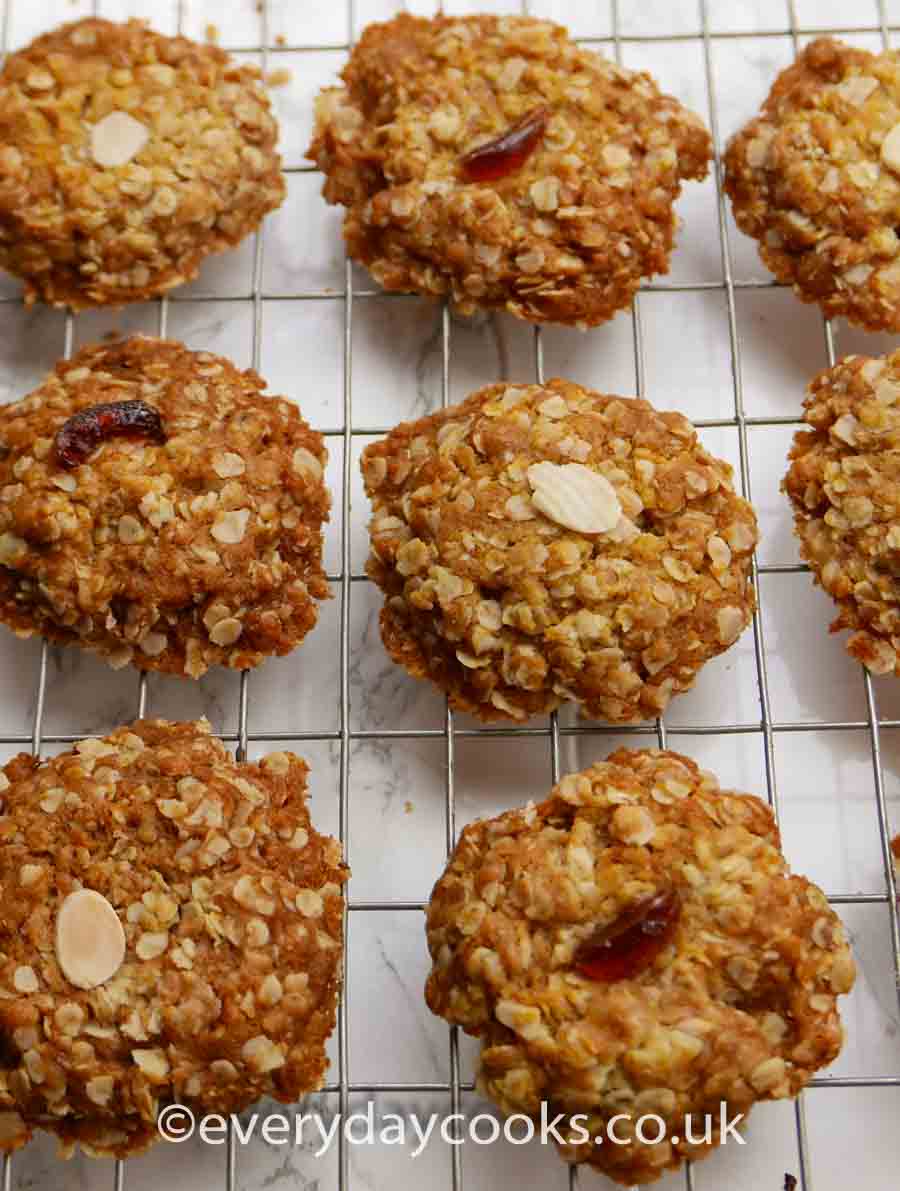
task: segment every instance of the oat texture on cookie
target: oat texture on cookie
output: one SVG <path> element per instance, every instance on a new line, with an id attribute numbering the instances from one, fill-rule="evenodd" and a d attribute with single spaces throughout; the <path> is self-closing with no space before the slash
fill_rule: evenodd
<path id="1" fill-rule="evenodd" d="M 697 116 L 660 91 L 649 75 L 624 69 L 571 41 L 562 26 L 531 18 L 490 16 L 417 18 L 404 14 L 365 30 L 342 75 L 345 86 L 323 90 L 317 102 L 314 137 L 308 154 L 325 176 L 325 199 L 346 208 L 344 234 L 350 255 L 365 265 L 385 289 L 450 296 L 461 311 L 504 309 L 526 320 L 595 326 L 629 305 L 642 277 L 667 271 L 676 222 L 673 207 L 683 180 L 704 178 L 711 153 L 710 137 Z"/>
<path id="2" fill-rule="evenodd" d="M 236 245 L 282 202 L 285 191 L 276 145 L 277 128 L 257 67 L 238 64 L 217 47 L 157 34 L 137 20 L 122 24 L 86 18 L 46 34 L 7 58 L 0 75 L 0 266 L 25 280 L 26 299 L 79 308 L 139 301 L 164 293 L 196 276 L 203 258 Z"/>
<path id="3" fill-rule="evenodd" d="M 875 674 L 900 673 L 900 457 L 900 354 L 899 350 L 885 357 L 849 356 L 819 374 L 810 384 L 804 405 L 804 420 L 809 428 L 796 434 L 783 487 L 792 503 L 801 554 L 818 582 L 840 608 L 831 631 L 851 629 L 847 650 Z"/>
<path id="4" fill-rule="evenodd" d="M 749 570 L 758 530 L 752 508 L 732 490 L 732 468 L 703 449 L 691 424 L 679 413 L 658 412 L 647 401 L 602 395 L 562 379 L 542 385 L 493 384 L 459 405 L 397 429 L 363 453 L 362 470 L 372 504 L 370 574 L 386 596 L 380 626 L 388 653 L 415 676 L 430 678 L 447 692 L 453 706 L 485 719 L 522 718 L 552 710 L 567 699 L 580 704 L 585 715 L 613 722 L 652 718 L 663 711 L 672 695 L 688 689 L 703 663 L 732 645 L 749 622 L 755 605 Z"/>
<path id="5" fill-rule="evenodd" d="M 754 796 L 722 790 L 713 776 L 676 752 L 622 750 L 583 772 L 564 777 L 545 802 L 467 825 L 427 907 L 427 934 L 432 963 L 425 996 L 432 1011 L 482 1040 L 476 1087 L 507 1113 L 563 1115 L 561 1156 L 568 1162 L 589 1164 L 622 1184 L 649 1183 L 685 1160 L 703 1157 L 720 1142 L 720 1105 L 731 1120 L 758 1101 L 795 1096 L 818 1069 L 835 1059 L 843 1042 L 836 997 L 852 989 L 856 969 L 841 924 L 820 889 L 787 868 L 772 811 Z M 662 895 L 678 907 L 673 929 L 643 965 L 591 978 L 580 959 L 601 937 L 616 943 L 618 922 L 632 923 Z M 644 1144 L 636 1133 L 637 1118 L 652 1113 L 664 1119 L 666 1139 Z M 613 1116 L 621 1145 L 580 1140 L 570 1118 L 578 1115 L 590 1138 L 602 1137 Z M 694 1115 L 693 1142 L 684 1133 L 685 1114 Z M 703 1137 L 707 1112 L 713 1125 L 710 1141 Z"/>
<path id="6" fill-rule="evenodd" d="M 779 280 L 791 285 L 801 300 L 818 303 L 827 316 L 841 316 L 871 330 L 900 330 L 900 55 L 894 50 L 877 55 L 825 37 L 808 44 L 793 64 L 779 75 L 759 115 L 732 139 L 725 155 L 725 184 L 739 228 L 758 241 L 761 258 Z"/>
<path id="7" fill-rule="evenodd" d="M 0 770 L 0 885 L 5 892 L 0 905 L 0 1149 L 16 1149 L 39 1127 L 57 1135 L 65 1153 L 80 1144 L 88 1153 L 128 1156 L 152 1144 L 158 1110 L 173 1101 L 200 1113 L 233 1114 L 266 1095 L 288 1103 L 321 1086 L 327 1066 L 325 1043 L 333 1028 L 341 980 L 343 885 L 348 875 L 337 841 L 314 830 L 306 804 L 307 765 L 292 753 L 273 753 L 254 763 L 236 763 L 206 724 L 143 720 L 43 762 L 23 753 Z"/>
<path id="8" fill-rule="evenodd" d="M 0 409 L 0 620 L 23 638 L 37 633 L 62 644 L 79 644 L 104 656 L 114 667 L 129 664 L 198 678 L 213 664 L 243 669 L 296 647 L 316 622 L 317 602 L 331 595 L 322 566 L 322 525 L 328 518 L 330 498 L 323 477 L 327 454 L 322 437 L 304 422 L 292 401 L 264 394 L 265 382 L 253 371 L 241 371 L 222 357 L 189 350 L 175 341 L 138 337 L 112 345 L 88 346 L 63 363 L 30 395 Z"/>

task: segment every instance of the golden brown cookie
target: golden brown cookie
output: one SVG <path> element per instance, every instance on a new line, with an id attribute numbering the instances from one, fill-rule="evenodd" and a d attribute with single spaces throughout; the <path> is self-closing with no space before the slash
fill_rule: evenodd
<path id="1" fill-rule="evenodd" d="M 306 804 L 306 763 L 289 753 L 274 753 L 253 764 L 235 762 L 205 724 L 142 720 L 44 762 L 23 753 L 0 770 L 3 809 L 0 824 L 0 1149 L 17 1149 L 37 1126 L 58 1135 L 65 1150 L 77 1142 L 90 1152 L 127 1156 L 155 1140 L 157 1113 L 170 1102 L 188 1106 L 198 1114 L 239 1112 L 265 1094 L 289 1103 L 321 1085 L 327 1065 L 324 1045 L 333 1028 L 341 979 L 343 884 L 348 875 L 337 841 L 314 831 Z"/>
<path id="2" fill-rule="evenodd" d="M 582 773 L 565 776 L 546 801 L 467 826 L 429 902 L 426 934 L 433 964 L 425 994 L 432 1011 L 483 1040 L 476 1086 L 507 1114 L 563 1116 L 561 1155 L 569 1162 L 588 1163 L 622 1184 L 650 1182 L 686 1159 L 702 1158 L 720 1141 L 722 1104 L 729 1122 L 759 1101 L 793 1096 L 841 1050 L 842 1032 L 835 999 L 854 985 L 855 967 L 840 923 L 819 888 L 788 870 L 770 808 L 753 796 L 720 790 L 715 778 L 675 752 L 621 750 Z M 640 1116 L 661 1117 L 667 1137 L 643 1144 L 635 1132 Z M 597 1143 L 619 1113 L 611 1131 L 625 1144 Z M 686 1137 L 685 1117 L 692 1115 L 692 1141 Z M 658 1126 L 650 1121 L 644 1136 L 657 1137 Z M 711 1114 L 710 1138 L 705 1137 L 704 1114 Z"/>
<path id="3" fill-rule="evenodd" d="M 683 180 L 704 178 L 711 154 L 711 139 L 698 117 L 658 90 L 650 75 L 628 71 L 573 43 L 561 26 L 534 18 L 489 16 L 416 18 L 403 13 L 389 22 L 367 27 L 342 74 L 345 87 L 325 89 L 318 99 L 315 132 L 308 155 L 325 175 L 324 197 L 348 208 L 343 230 L 349 252 L 387 289 L 450 296 L 461 311 L 497 307 L 529 321 L 595 325 L 629 304 L 643 277 L 667 271 L 676 222 L 673 207 Z"/>
<path id="4" fill-rule="evenodd" d="M 761 258 L 779 280 L 791 285 L 799 299 L 818 303 L 828 317 L 840 315 L 871 330 L 900 330 L 900 75 L 900 54 L 894 51 L 876 55 L 825 37 L 811 42 L 776 80 L 760 114 L 732 139 L 725 155 L 725 188 L 732 200 L 735 219 L 741 230 L 758 240 Z"/>
<path id="5" fill-rule="evenodd" d="M 733 491 L 731 467 L 704 451 L 691 424 L 679 413 L 659 413 L 647 401 L 603 395 L 560 379 L 541 385 L 493 385 L 476 392 L 463 403 L 414 423 L 399 425 L 386 439 L 368 446 L 361 459 L 366 489 L 373 503 L 369 573 L 385 594 L 381 633 L 390 655 L 417 677 L 429 677 L 448 693 L 452 705 L 487 720 L 538 715 L 572 699 L 588 716 L 613 722 L 652 718 L 664 710 L 671 696 L 689 688 L 702 665 L 732 644 L 750 621 L 755 603 L 749 572 L 758 529 L 752 508 Z"/>
<path id="6" fill-rule="evenodd" d="M 783 487 L 792 502 L 801 555 L 811 568 L 815 579 L 834 600 L 840 611 L 830 630 L 851 629 L 846 649 L 874 673 L 900 673 L 900 595 L 896 586 L 900 566 L 900 352 L 884 357 L 849 356 L 819 374 L 810 384 L 804 404 L 804 421 L 812 428 L 796 434 Z"/>
<path id="7" fill-rule="evenodd" d="M 26 299 L 79 308 L 139 301 L 162 294 L 195 277 L 204 257 L 236 245 L 282 202 L 285 191 L 276 144 L 277 128 L 256 67 L 240 66 L 217 47 L 159 35 L 137 20 L 120 24 L 98 19 L 85 19 L 49 32 L 7 58 L 0 75 L 0 265 L 25 280 Z"/>
<path id="8" fill-rule="evenodd" d="M 253 371 L 242 372 L 222 357 L 191 351 L 175 341 L 136 337 L 117 344 L 89 346 L 59 364 L 41 386 L 24 399 L 0 408 L 0 619 L 23 638 L 38 633 L 63 644 L 78 644 L 102 654 L 111 663 L 200 677 L 211 664 L 243 669 L 295 648 L 316 622 L 316 602 L 331 595 L 322 567 L 322 524 L 327 520 L 330 500 L 322 478 L 327 454 L 322 437 L 304 422 L 292 401 L 264 395 L 265 382 Z"/>

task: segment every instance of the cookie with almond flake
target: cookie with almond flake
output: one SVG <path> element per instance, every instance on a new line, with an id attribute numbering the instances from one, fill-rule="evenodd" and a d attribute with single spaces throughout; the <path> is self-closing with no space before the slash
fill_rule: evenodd
<path id="1" fill-rule="evenodd" d="M 658 412 L 647 401 L 600 394 L 566 380 L 552 380 L 543 385 L 491 385 L 461 404 L 397 428 L 362 454 L 362 471 L 373 506 L 369 574 L 385 594 L 380 630 L 390 656 L 417 677 L 429 678 L 447 693 L 453 706 L 486 719 L 526 719 L 573 700 L 588 717 L 615 722 L 653 718 L 662 713 L 672 696 L 689 689 L 703 664 L 733 644 L 749 623 L 755 605 L 749 570 L 758 530 L 753 509 L 733 490 L 731 466 L 705 451 L 689 421 L 677 412 Z"/>
<path id="2" fill-rule="evenodd" d="M 38 1127 L 57 1135 L 65 1153 L 78 1144 L 90 1153 L 129 1156 L 154 1142 L 158 1112 L 172 1102 L 198 1114 L 239 1112 L 264 1095 L 290 1103 L 323 1083 L 341 981 L 343 885 L 348 875 L 337 841 L 314 830 L 306 804 L 307 765 L 291 753 L 272 753 L 256 763 L 236 763 L 206 724 L 143 720 L 44 761 L 23 753 L 0 770 L 3 810 L 0 826 L 0 1149 L 18 1149 Z"/>
<path id="3" fill-rule="evenodd" d="M 25 281 L 26 299 L 75 309 L 140 301 L 163 294 L 196 276 L 203 258 L 236 245 L 284 200 L 285 186 L 276 149 L 277 127 L 257 66 L 240 65 L 217 47 L 158 34 L 136 19 L 123 24 L 92 18 L 61 26 L 7 57 L 0 74 L 0 265 Z"/>
<path id="4" fill-rule="evenodd" d="M 560 1155 L 570 1163 L 586 1163 L 622 1184 L 650 1183 L 686 1160 L 704 1157 L 719 1143 L 723 1108 L 730 1122 L 760 1101 L 794 1097 L 841 1050 L 842 1034 L 836 999 L 852 989 L 856 968 L 840 921 L 817 886 L 789 871 L 771 809 L 756 797 L 724 790 L 691 760 L 674 752 L 620 750 L 586 771 L 563 778 L 545 802 L 467 825 L 429 901 L 426 934 L 432 963 L 425 996 L 432 1011 L 481 1041 L 476 1087 L 505 1113 L 559 1119 Z M 651 1113 L 662 1119 L 665 1135 L 657 1139 L 658 1124 L 646 1121 L 646 1143 L 637 1132 L 638 1120 Z"/>
<path id="5" fill-rule="evenodd" d="M 63 363 L 30 395 L 0 409 L 0 621 L 24 638 L 38 633 L 57 643 L 80 645 L 102 655 L 113 667 L 128 665 L 198 678 L 213 664 L 241 670 L 296 648 L 317 620 L 317 603 L 331 594 L 322 566 L 322 528 L 331 500 L 322 478 L 327 455 L 322 436 L 305 424 L 294 402 L 265 394 L 265 383 L 254 371 L 241 371 L 223 357 L 190 350 L 175 341 L 136 337 L 120 343 L 88 346 Z"/>
<path id="6" fill-rule="evenodd" d="M 725 184 L 739 228 L 759 242 L 760 257 L 780 282 L 788 283 L 802 301 L 818 303 L 827 317 L 840 316 L 871 330 L 900 331 L 900 52 L 874 54 L 825 37 L 810 43 L 776 80 L 759 114 L 731 140 L 725 155 Z"/>
<path id="7" fill-rule="evenodd" d="M 630 304 L 642 278 L 668 270 L 676 223 L 673 207 L 684 180 L 704 178 L 711 155 L 711 138 L 698 117 L 658 89 L 650 75 L 627 70 L 570 40 L 564 27 L 521 15 L 418 18 L 403 13 L 387 23 L 367 27 L 342 74 L 344 87 L 324 89 L 317 102 L 314 136 L 308 154 L 325 176 L 324 198 L 345 207 L 344 235 L 348 250 L 388 290 L 450 296 L 464 314 L 479 308 L 504 309 L 528 321 L 594 326 Z"/>

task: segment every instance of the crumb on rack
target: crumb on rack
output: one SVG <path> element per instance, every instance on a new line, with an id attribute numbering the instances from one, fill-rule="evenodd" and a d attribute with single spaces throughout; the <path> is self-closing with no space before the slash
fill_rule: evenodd
<path id="1" fill-rule="evenodd" d="M 266 77 L 266 84 L 273 88 L 285 86 L 292 80 L 292 73 L 289 69 L 283 68 L 279 68 L 268 73 Z"/>
<path id="2" fill-rule="evenodd" d="M 404 812 L 407 814 L 411 814 L 415 810 L 414 805 L 412 801 L 406 800 L 404 803 Z"/>
<path id="3" fill-rule="evenodd" d="M 208 43 L 217 44 L 220 36 L 220 32 L 217 26 L 212 23 L 208 23 L 205 28 L 205 38 Z"/>
<path id="4" fill-rule="evenodd" d="M 287 37 L 283 34 L 277 34 L 275 38 L 275 44 L 280 47 L 284 47 L 287 43 Z"/>

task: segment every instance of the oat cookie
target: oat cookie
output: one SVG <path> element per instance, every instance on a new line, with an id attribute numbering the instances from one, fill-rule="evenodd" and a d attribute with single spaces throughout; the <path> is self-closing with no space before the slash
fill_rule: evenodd
<path id="1" fill-rule="evenodd" d="M 818 303 L 827 317 L 839 316 L 873 330 L 900 330 L 900 75 L 900 55 L 895 51 L 877 55 L 822 37 L 804 48 L 793 65 L 779 75 L 759 115 L 732 139 L 725 156 L 725 183 L 739 228 L 759 241 L 760 256 L 779 280 L 789 284 L 803 301 Z"/>
<path id="2" fill-rule="evenodd" d="M 476 1086 L 505 1112 L 537 1115 L 546 1100 L 549 1118 L 565 1113 L 563 1158 L 590 1164 L 623 1184 L 650 1182 L 685 1159 L 704 1157 L 718 1142 L 722 1103 L 730 1121 L 758 1101 L 793 1096 L 839 1052 L 843 1038 L 835 999 L 854 985 L 855 968 L 840 922 L 817 887 L 788 870 L 771 810 L 757 798 L 720 789 L 715 778 L 676 752 L 620 750 L 582 773 L 565 777 L 544 802 L 468 825 L 432 894 L 426 923 L 432 963 L 425 996 L 432 1011 L 483 1040 Z M 668 1140 L 643 1145 L 635 1135 L 636 1118 L 652 1113 L 664 1118 Z M 580 1142 L 570 1118 L 579 1114 L 590 1139 L 602 1134 L 613 1116 L 623 1145 Z M 685 1136 L 685 1115 L 692 1114 L 691 1143 Z M 713 1123 L 707 1140 L 703 1117 L 709 1113 Z"/>
<path id="3" fill-rule="evenodd" d="M 683 180 L 704 178 L 711 154 L 711 139 L 697 116 L 658 90 L 650 75 L 628 71 L 573 43 L 558 24 L 524 17 L 417 18 L 406 15 L 366 28 L 342 75 L 345 87 L 325 89 L 317 101 L 315 134 L 308 155 L 325 175 L 325 199 L 347 207 L 344 229 L 348 250 L 388 290 L 450 296 L 464 314 L 480 308 L 504 309 L 529 321 L 596 325 L 629 305 L 642 277 L 667 271 L 676 222 L 673 207 Z M 492 152 L 484 147 L 509 133 L 513 143 Z"/>
<path id="4" fill-rule="evenodd" d="M 137 301 L 162 294 L 196 276 L 203 258 L 238 244 L 283 200 L 285 189 L 275 145 L 278 131 L 256 67 L 240 66 L 217 47 L 156 34 L 139 21 L 118 24 L 99 19 L 85 19 L 47 33 L 7 59 L 0 75 L 0 265 L 25 280 L 26 299 L 79 308 Z"/>
<path id="5" fill-rule="evenodd" d="M 327 1065 L 325 1043 L 333 1028 L 341 978 L 343 885 L 348 875 L 337 841 L 314 831 L 306 804 L 306 764 L 291 753 L 274 753 L 253 764 L 235 762 L 206 724 L 143 720 L 44 762 L 22 753 L 0 771 L 3 807 L 0 830 L 0 1149 L 25 1144 L 36 1126 L 57 1134 L 65 1150 L 78 1142 L 89 1152 L 127 1157 L 155 1140 L 157 1111 L 171 1101 L 188 1106 L 198 1114 L 239 1112 L 264 1094 L 289 1103 L 321 1085 Z"/>
<path id="6" fill-rule="evenodd" d="M 24 638 L 37 632 L 56 642 L 81 645 L 105 656 L 116 667 L 124 664 L 198 677 L 214 664 L 243 669 L 294 648 L 316 622 L 316 602 L 331 594 L 322 568 L 322 523 L 328 519 L 329 496 L 322 479 L 327 453 L 321 436 L 307 426 L 290 400 L 264 395 L 265 382 L 253 371 L 241 372 L 225 359 L 166 340 L 138 337 L 112 345 L 91 345 L 63 363 L 28 397 L 0 409 L 0 620 Z M 131 436 L 119 436 L 123 421 Z"/>
<path id="7" fill-rule="evenodd" d="M 688 689 L 704 662 L 731 646 L 749 622 L 755 605 L 749 570 L 758 529 L 752 508 L 733 491 L 731 466 L 706 453 L 689 422 L 680 413 L 659 413 L 647 401 L 602 395 L 561 379 L 542 385 L 492 385 L 457 406 L 399 428 L 365 450 L 361 465 L 373 509 L 369 574 L 385 594 L 381 633 L 390 656 L 417 677 L 429 677 L 446 691 L 453 706 L 488 720 L 541 714 L 570 699 L 581 704 L 585 715 L 614 722 L 651 718 L 663 712 L 672 694 Z"/>
<path id="8" fill-rule="evenodd" d="M 792 503 L 801 556 L 810 565 L 815 579 L 838 605 L 839 615 L 830 627 L 833 632 L 851 629 L 847 650 L 874 673 L 900 673 L 900 594 L 896 588 L 900 569 L 900 405 L 900 354 L 900 350 L 882 358 L 849 356 L 819 374 L 810 384 L 804 404 L 804 421 L 812 428 L 796 434 L 783 487 Z"/>

